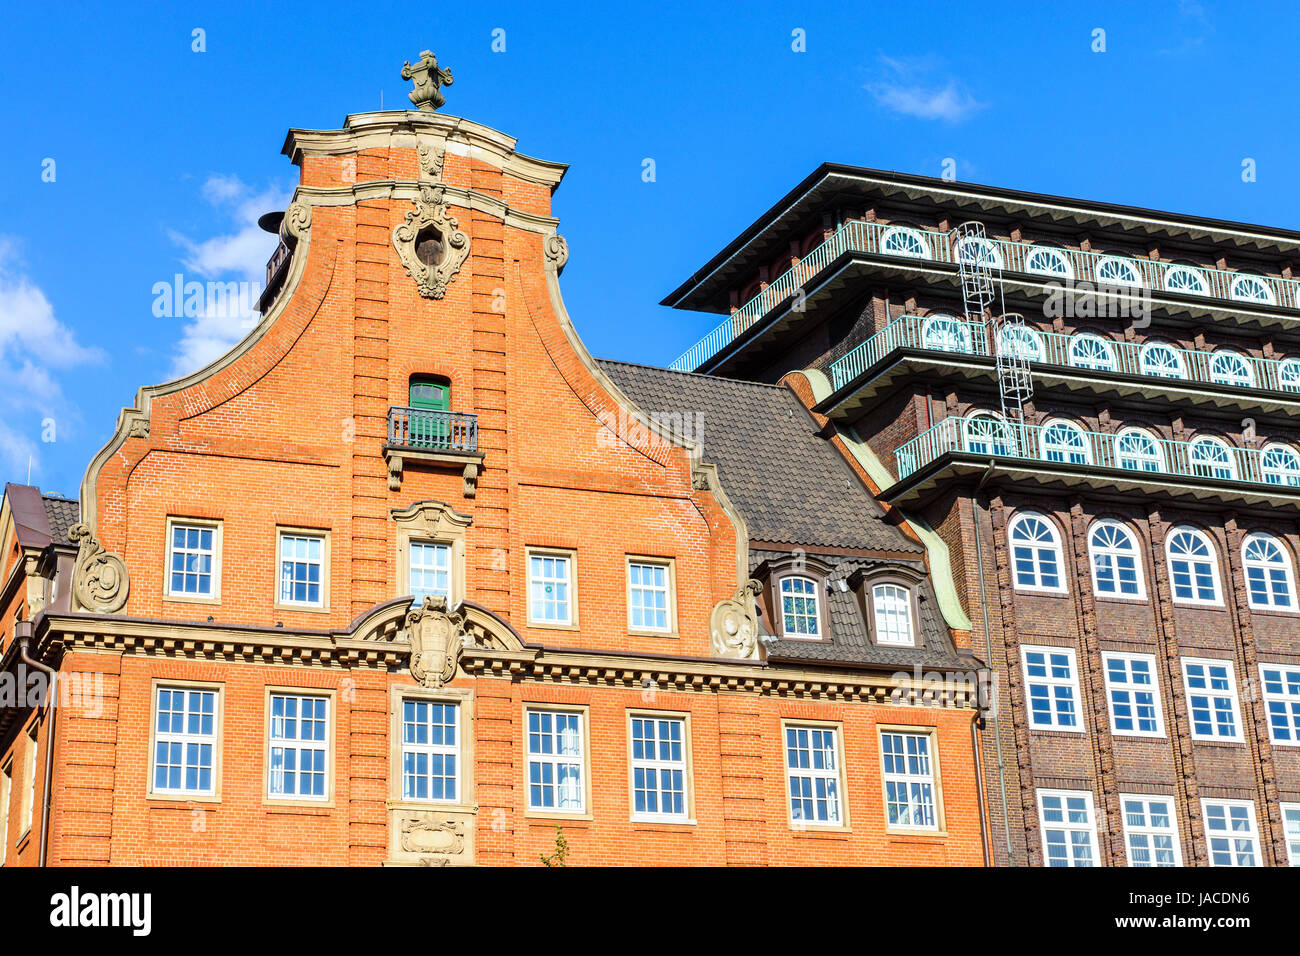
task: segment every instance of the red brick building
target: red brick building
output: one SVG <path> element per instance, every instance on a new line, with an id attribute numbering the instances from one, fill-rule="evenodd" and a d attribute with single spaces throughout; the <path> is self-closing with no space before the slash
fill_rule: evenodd
<path id="1" fill-rule="evenodd" d="M 1300 865 L 1300 616 L 1295 577 L 1300 498 L 1300 282 L 1294 275 L 1300 234 L 1286 230 L 827 164 L 813 173 L 664 301 L 678 307 L 728 313 L 728 318 L 673 367 L 759 381 L 803 379 L 799 393 L 832 440 L 843 444 L 898 519 L 944 543 L 960 605 L 945 616 L 995 672 L 997 692 L 982 747 L 995 862 L 1022 865 Z M 931 550 L 935 588 L 949 569 Z"/>
<path id="2" fill-rule="evenodd" d="M 412 68 L 414 110 L 349 115 L 339 131 L 291 130 L 283 150 L 301 174 L 290 208 L 267 223 L 280 234 L 257 327 L 229 354 L 185 379 L 142 389 L 86 472 L 78 503 L 9 484 L 0 513 L 3 577 L 0 676 L 14 689 L 47 667 L 60 675 L 57 702 L 18 692 L 0 712 L 0 816 L 3 864 L 537 864 L 565 841 L 568 863 L 984 863 L 988 852 L 980 779 L 978 672 L 942 548 L 873 498 L 871 476 L 807 408 L 813 379 L 769 385 L 592 360 L 566 315 L 558 280 L 569 254 L 550 203 L 566 167 L 522 155 L 508 135 L 437 111 L 444 76 L 428 54 Z"/>

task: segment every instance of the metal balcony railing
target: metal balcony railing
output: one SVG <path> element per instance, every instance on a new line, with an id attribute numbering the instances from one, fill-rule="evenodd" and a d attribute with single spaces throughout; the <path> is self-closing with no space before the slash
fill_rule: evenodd
<path id="1" fill-rule="evenodd" d="M 1256 305 L 1300 308 L 1300 280 L 1156 261 L 1100 252 L 1088 252 L 1026 242 L 986 239 L 978 252 L 973 246 L 963 248 L 963 255 L 986 255 L 1006 273 L 1026 274 L 1061 283 L 1086 281 L 1110 289 L 1146 290 Z M 806 287 L 821 270 L 847 251 L 934 263 L 956 264 L 949 233 L 854 220 L 843 224 L 825 241 L 724 320 L 669 366 L 682 372 L 696 369 L 753 325 L 793 292 Z"/>
<path id="2" fill-rule="evenodd" d="M 1149 377 L 1153 380 L 1170 379 L 1212 385 L 1300 393 L 1300 359 L 1264 359 L 1229 350 L 1209 351 L 1182 349 L 1161 341 L 1133 342 L 1111 340 L 1091 333 L 1065 334 L 1025 328 L 1006 346 L 1023 352 L 1031 364 Z M 895 349 L 908 348 L 961 355 L 991 356 L 994 352 L 992 323 L 973 322 L 942 315 L 923 317 L 908 315 L 902 316 L 828 366 L 833 388 L 838 391 Z"/>
<path id="3" fill-rule="evenodd" d="M 477 415 L 470 413 L 443 411 L 405 407 L 391 407 L 388 416 L 388 444 L 392 446 L 433 451 L 477 452 L 478 435 L 477 430 Z"/>

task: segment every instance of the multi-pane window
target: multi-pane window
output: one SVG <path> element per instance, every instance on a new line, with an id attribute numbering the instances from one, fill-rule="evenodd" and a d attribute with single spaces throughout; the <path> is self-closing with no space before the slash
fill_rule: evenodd
<path id="1" fill-rule="evenodd" d="M 1031 728 L 1082 731 L 1077 704 L 1079 697 L 1074 650 L 1069 648 L 1044 647 L 1024 645 L 1021 649 L 1029 703 Z"/>
<path id="2" fill-rule="evenodd" d="M 1143 287 L 1144 283 L 1136 266 L 1129 260 L 1117 257 L 1104 257 L 1097 262 L 1095 269 L 1095 276 L 1098 283 L 1104 285 L 1112 285 Z"/>
<path id="3" fill-rule="evenodd" d="M 1047 519 L 1038 514 L 1027 513 L 1016 516 L 1012 521 L 1008 533 L 1012 555 L 1014 581 L 1017 589 L 1028 590 L 1057 591 L 1063 590 L 1061 582 L 1061 550 L 1056 531 Z"/>
<path id="4" fill-rule="evenodd" d="M 1202 295 L 1209 294 L 1209 286 L 1202 272 L 1198 269 L 1182 265 L 1174 265 L 1165 269 L 1163 277 L 1163 285 L 1166 290 L 1184 293 Z"/>
<path id="5" fill-rule="evenodd" d="M 571 625 L 573 621 L 572 597 L 571 593 L 572 561 L 569 555 L 549 553 L 531 553 L 529 557 L 529 618 L 532 623 L 558 625 Z"/>
<path id="6" fill-rule="evenodd" d="M 967 417 L 964 422 L 964 434 L 966 450 L 974 454 L 1010 456 L 1015 453 L 1014 435 L 1010 425 L 992 413 L 977 413 Z"/>
<path id="7" fill-rule="evenodd" d="M 671 571 L 667 563 L 631 559 L 628 563 L 628 604 L 630 629 L 668 633 L 672 629 L 670 596 Z"/>
<path id="8" fill-rule="evenodd" d="M 783 637 L 814 638 L 821 636 L 818 584 L 814 579 L 798 576 L 787 576 L 780 580 L 780 594 Z"/>
<path id="9" fill-rule="evenodd" d="M 1090 459 L 1090 454 L 1084 433 L 1080 428 L 1072 423 L 1058 420 L 1047 424 L 1043 429 L 1041 435 L 1041 450 L 1043 458 L 1048 461 L 1076 464 L 1086 464 Z"/>
<path id="10" fill-rule="evenodd" d="M 528 710 L 526 715 L 528 758 L 529 809 L 582 814 L 585 810 L 583 713 L 577 711 Z"/>
<path id="11" fill-rule="evenodd" d="M 409 546 L 409 578 L 410 588 L 416 604 L 422 603 L 426 596 L 440 596 L 451 602 L 451 547 L 446 544 L 412 541 Z"/>
<path id="12" fill-rule="evenodd" d="M 1292 358 L 1287 358 L 1280 361 L 1277 367 L 1279 385 L 1283 390 L 1300 391 L 1300 359 Z"/>
<path id="13" fill-rule="evenodd" d="M 1140 429 L 1130 428 L 1120 432 L 1115 445 L 1117 463 L 1121 469 L 1158 473 L 1164 469 L 1164 459 L 1159 442 L 1153 436 Z"/>
<path id="14" fill-rule="evenodd" d="M 891 227 L 885 231 L 881 239 L 881 249 L 883 253 L 907 257 L 922 258 L 929 257 L 929 250 L 926 243 L 918 231 L 904 227 Z"/>
<path id="15" fill-rule="evenodd" d="M 1300 667 L 1274 664 L 1260 664 L 1262 697 L 1268 712 L 1271 739 L 1275 744 L 1290 745 L 1300 745 Z"/>
<path id="16" fill-rule="evenodd" d="M 1039 810 L 1045 865 L 1055 867 L 1091 867 L 1097 865 L 1095 818 L 1091 793 L 1087 791 L 1040 790 L 1038 794 Z"/>
<path id="17" fill-rule="evenodd" d="M 1165 342 L 1149 342 L 1142 347 L 1139 357 L 1139 366 L 1142 374 L 1170 378 L 1183 378 L 1185 370 L 1183 361 L 1178 351 Z"/>
<path id="18" fill-rule="evenodd" d="M 1182 865 L 1176 823 L 1176 811 L 1173 799 L 1165 796 L 1135 795 L 1121 795 L 1120 799 L 1128 863 L 1129 867 L 1176 867 Z"/>
<path id="19" fill-rule="evenodd" d="M 790 725 L 785 728 L 786 767 L 788 775 L 791 819 L 795 824 L 810 825 L 842 825 L 841 789 L 838 732 L 835 728 Z"/>
<path id="20" fill-rule="evenodd" d="M 1231 451 L 1223 441 L 1210 437 L 1200 437 L 1192 440 L 1189 451 L 1189 457 L 1193 475 L 1220 480 L 1231 480 L 1236 478 L 1236 463 Z"/>
<path id="21" fill-rule="evenodd" d="M 1183 658 L 1182 665 L 1189 711 L 1194 738 L 1209 740 L 1241 740 L 1237 690 L 1232 662 L 1224 660 Z"/>
<path id="22" fill-rule="evenodd" d="M 1247 536 L 1243 543 L 1243 565 L 1248 591 L 1249 606 L 1256 609 L 1293 610 L 1295 606 L 1295 589 L 1290 559 L 1277 539 L 1267 533 L 1254 533 Z"/>
<path id="23" fill-rule="evenodd" d="M 1026 272 L 1034 274 L 1069 279 L 1073 278 L 1074 272 L 1065 254 L 1055 249 L 1040 246 L 1032 250 L 1026 255 L 1024 268 Z"/>
<path id="24" fill-rule="evenodd" d="M 1209 540 L 1203 532 L 1189 528 L 1175 528 L 1168 538 L 1167 547 L 1173 597 L 1180 602 L 1215 604 L 1220 603 L 1218 572 L 1215 553 Z"/>
<path id="25" fill-rule="evenodd" d="M 910 646 L 914 644 L 910 591 L 901 585 L 886 583 L 873 586 L 872 597 L 877 643 L 882 644 Z"/>
<path id="26" fill-rule="evenodd" d="M 952 352 L 969 353 L 971 349 L 971 335 L 965 323 L 951 315 L 931 315 L 922 322 L 922 342 L 925 348 Z"/>
<path id="27" fill-rule="evenodd" d="M 1210 356 L 1209 371 L 1211 382 L 1249 388 L 1254 385 L 1254 373 L 1252 367 L 1245 357 L 1238 353 L 1230 351 L 1217 351 Z"/>
<path id="28" fill-rule="evenodd" d="M 281 532 L 279 541 L 280 559 L 279 603 L 283 604 L 321 607 L 323 602 L 324 536 L 312 534 Z"/>
<path id="29" fill-rule="evenodd" d="M 216 596 L 216 579 L 215 575 L 216 553 L 215 543 L 216 527 L 209 525 L 187 524 L 175 522 L 170 525 L 167 594 L 173 596 L 212 598 Z"/>
<path id="30" fill-rule="evenodd" d="M 152 783 L 153 793 L 210 796 L 216 793 L 215 759 L 218 742 L 217 719 L 217 694 L 215 690 L 159 686 L 156 691 Z"/>
<path id="31" fill-rule="evenodd" d="M 1106 690 L 1110 708 L 1112 731 L 1118 735 L 1149 736 L 1164 736 L 1154 655 L 1107 652 L 1103 656 Z"/>
<path id="32" fill-rule="evenodd" d="M 1111 520 L 1101 520 L 1094 524 L 1088 539 L 1095 593 L 1100 595 L 1142 598 L 1144 593 L 1139 552 L 1134 534 L 1126 526 Z"/>
<path id="33" fill-rule="evenodd" d="M 998 348 L 1004 354 L 1008 354 L 1029 361 L 1042 361 L 1043 357 L 1042 339 L 1035 330 L 1020 325 L 1009 325 L 1001 331 L 998 337 Z"/>
<path id="34" fill-rule="evenodd" d="M 12 793 L 12 763 L 5 765 L 0 773 L 0 865 L 4 864 L 7 858 L 9 838 L 10 804 Z"/>
<path id="35" fill-rule="evenodd" d="M 271 798 L 302 800 L 327 800 L 329 795 L 329 698 L 325 696 L 304 695 L 273 692 L 270 696 L 268 794 Z"/>
<path id="36" fill-rule="evenodd" d="M 1069 365 L 1076 367 L 1109 371 L 1114 369 L 1115 361 L 1112 349 L 1108 342 L 1095 334 L 1085 333 L 1074 337 L 1069 347 Z"/>
<path id="37" fill-rule="evenodd" d="M 1279 443 L 1271 443 L 1265 447 L 1260 457 L 1260 466 L 1265 483 L 1295 487 L 1300 486 L 1300 457 L 1292 447 Z"/>
<path id="38" fill-rule="evenodd" d="M 1261 277 L 1249 274 L 1239 274 L 1232 281 L 1230 288 L 1230 297 L 1235 300 L 1244 300 L 1271 304 L 1275 301 L 1272 290 L 1266 281 Z"/>
<path id="39" fill-rule="evenodd" d="M 24 738 L 25 747 L 24 766 L 25 773 L 23 799 L 21 809 L 20 832 L 26 832 L 31 828 L 34 816 L 36 785 L 38 738 L 39 724 L 33 723 Z"/>
<path id="40" fill-rule="evenodd" d="M 1250 867 L 1259 866 L 1259 851 L 1254 804 L 1249 800 L 1201 799 L 1211 867 Z"/>
<path id="41" fill-rule="evenodd" d="M 881 741 L 887 822 L 890 827 L 913 829 L 938 829 L 936 787 L 931 734 L 881 731 Z"/>
<path id="42" fill-rule="evenodd" d="M 1300 803 L 1281 803 L 1280 807 L 1282 813 L 1289 865 L 1293 867 L 1300 867 Z"/>
<path id="43" fill-rule="evenodd" d="M 402 797 L 407 800 L 453 802 L 459 800 L 459 706 L 453 702 L 406 698 L 402 702 L 402 719 L 401 723 Z"/>
<path id="44" fill-rule="evenodd" d="M 684 719 L 634 714 L 631 719 L 631 760 L 633 812 L 636 817 L 684 821 L 688 816 L 686 787 L 687 781 L 686 723 Z"/>

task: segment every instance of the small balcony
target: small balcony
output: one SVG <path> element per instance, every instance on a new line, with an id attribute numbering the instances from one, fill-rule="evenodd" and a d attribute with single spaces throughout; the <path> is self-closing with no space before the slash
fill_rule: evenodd
<path id="1" fill-rule="evenodd" d="M 477 416 L 471 413 L 404 407 L 390 407 L 387 423 L 387 440 L 384 450 L 389 472 L 389 488 L 400 491 L 404 468 L 410 462 L 422 462 L 438 467 L 453 467 L 462 469 L 464 497 L 475 497 L 477 477 L 485 456 L 478 451 L 478 429 Z"/>

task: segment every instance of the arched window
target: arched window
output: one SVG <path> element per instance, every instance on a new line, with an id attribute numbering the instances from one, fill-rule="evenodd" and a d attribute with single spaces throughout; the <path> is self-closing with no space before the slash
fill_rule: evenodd
<path id="1" fill-rule="evenodd" d="M 1184 364 L 1181 356 L 1177 350 L 1167 343 L 1160 341 L 1150 341 L 1141 348 L 1139 366 L 1141 374 L 1172 378 L 1184 378 Z"/>
<path id="2" fill-rule="evenodd" d="M 1063 591 L 1061 575 L 1062 560 L 1060 543 L 1055 528 L 1044 516 L 1034 513 L 1022 513 L 1013 518 L 1008 530 L 1009 542 L 1012 554 L 1013 574 L 1016 588 L 1021 590 L 1042 591 Z"/>
<path id="3" fill-rule="evenodd" d="M 1193 476 L 1225 480 L 1231 480 L 1237 477 L 1236 462 L 1232 451 L 1223 440 L 1203 435 L 1191 441 L 1189 453 Z"/>
<path id="4" fill-rule="evenodd" d="M 1293 610 L 1295 606 L 1295 588 L 1291 560 L 1278 539 L 1267 533 L 1254 533 L 1247 536 L 1243 543 L 1243 565 L 1248 588 L 1249 604 L 1252 608 Z"/>
<path id="5" fill-rule="evenodd" d="M 1100 284 L 1110 286 L 1130 286 L 1141 287 L 1145 285 L 1136 266 L 1131 260 L 1110 256 L 1102 258 L 1096 263 L 1095 274 L 1096 281 Z"/>
<path id="6" fill-rule="evenodd" d="M 798 638 L 817 638 L 821 636 L 821 623 L 818 584 L 814 579 L 800 576 L 788 576 L 780 579 L 780 589 L 783 636 Z"/>
<path id="7" fill-rule="evenodd" d="M 1069 364 L 1074 367 L 1110 371 L 1115 370 L 1115 359 L 1112 347 L 1104 338 L 1091 333 L 1082 333 L 1073 337 L 1069 350 Z"/>
<path id="8" fill-rule="evenodd" d="M 957 243 L 956 250 L 957 261 L 968 263 L 982 263 L 992 268 L 1002 269 L 1004 263 L 1002 255 L 996 243 L 987 238 L 975 236 L 966 236 Z"/>
<path id="9" fill-rule="evenodd" d="M 1092 459 L 1084 431 L 1073 423 L 1058 419 L 1048 423 L 1042 428 L 1040 453 L 1046 461 L 1086 464 Z"/>
<path id="10" fill-rule="evenodd" d="M 881 249 L 883 253 L 914 258 L 930 258 L 930 249 L 919 231 L 907 227 L 895 226 L 885 230 L 881 240 Z"/>
<path id="11" fill-rule="evenodd" d="M 1127 428 L 1120 432 L 1116 442 L 1116 456 L 1118 467 L 1123 469 L 1157 473 L 1164 471 L 1165 462 L 1158 439 L 1138 428 Z"/>
<path id="12" fill-rule="evenodd" d="M 1300 457 L 1293 448 L 1284 444 L 1272 443 L 1265 446 L 1261 455 L 1261 469 L 1265 483 L 1294 487 L 1300 487 Z"/>
<path id="13" fill-rule="evenodd" d="M 1207 536 L 1201 531 L 1188 527 L 1179 527 L 1172 530 L 1167 542 L 1167 558 L 1169 565 L 1174 600 L 1189 603 L 1220 604 L 1219 591 L 1219 578 L 1215 551 Z"/>
<path id="14" fill-rule="evenodd" d="M 1198 269 L 1183 265 L 1174 265 L 1169 267 L 1164 271 L 1163 280 L 1164 288 L 1169 291 L 1187 294 L 1204 295 L 1209 294 L 1209 286 L 1202 272 Z"/>
<path id="15" fill-rule="evenodd" d="M 1003 353 L 1012 355 L 1031 361 L 1041 361 L 1043 356 L 1042 340 L 1037 331 L 1020 325 L 1009 325 L 1001 330 L 998 335 L 998 347 Z"/>
<path id="16" fill-rule="evenodd" d="M 1280 361 L 1277 367 L 1279 385 L 1283 390 L 1300 391 L 1300 359 L 1294 358 L 1287 358 Z"/>
<path id="17" fill-rule="evenodd" d="M 952 315 L 937 314 L 928 317 L 922 321 L 922 343 L 925 348 L 951 352 L 970 353 L 972 349 L 972 341 L 970 332 L 966 324 Z"/>
<path id="18" fill-rule="evenodd" d="M 1114 520 L 1104 519 L 1095 522 L 1089 535 L 1089 549 L 1095 594 L 1102 595 L 1141 598 L 1145 597 L 1141 568 L 1141 559 L 1136 538 L 1132 531 L 1124 525 Z"/>
<path id="19" fill-rule="evenodd" d="M 1241 273 L 1234 277 L 1230 286 L 1230 298 L 1236 300 L 1256 302 L 1268 304 L 1274 304 L 1275 300 L 1271 285 L 1262 277 L 1246 273 Z"/>
<path id="20" fill-rule="evenodd" d="M 1255 383 L 1254 369 L 1244 355 L 1228 350 L 1218 350 L 1211 355 L 1209 365 L 1211 382 L 1243 387 L 1252 387 Z"/>
<path id="21" fill-rule="evenodd" d="M 883 583 L 872 586 L 872 601 L 877 643 L 882 644 L 905 646 L 912 646 L 914 642 L 911 608 L 911 595 L 909 590 L 901 585 L 890 583 Z"/>
<path id="22" fill-rule="evenodd" d="M 1074 271 L 1066 254 L 1059 250 L 1048 247 L 1036 247 L 1027 254 L 1025 261 L 1025 271 L 1028 273 L 1069 280 L 1074 278 Z"/>
<path id="23" fill-rule="evenodd" d="M 1012 456 L 1015 451 L 1014 435 L 1010 425 L 991 412 L 974 412 L 965 419 L 965 450 L 974 454 L 985 455 Z"/>

